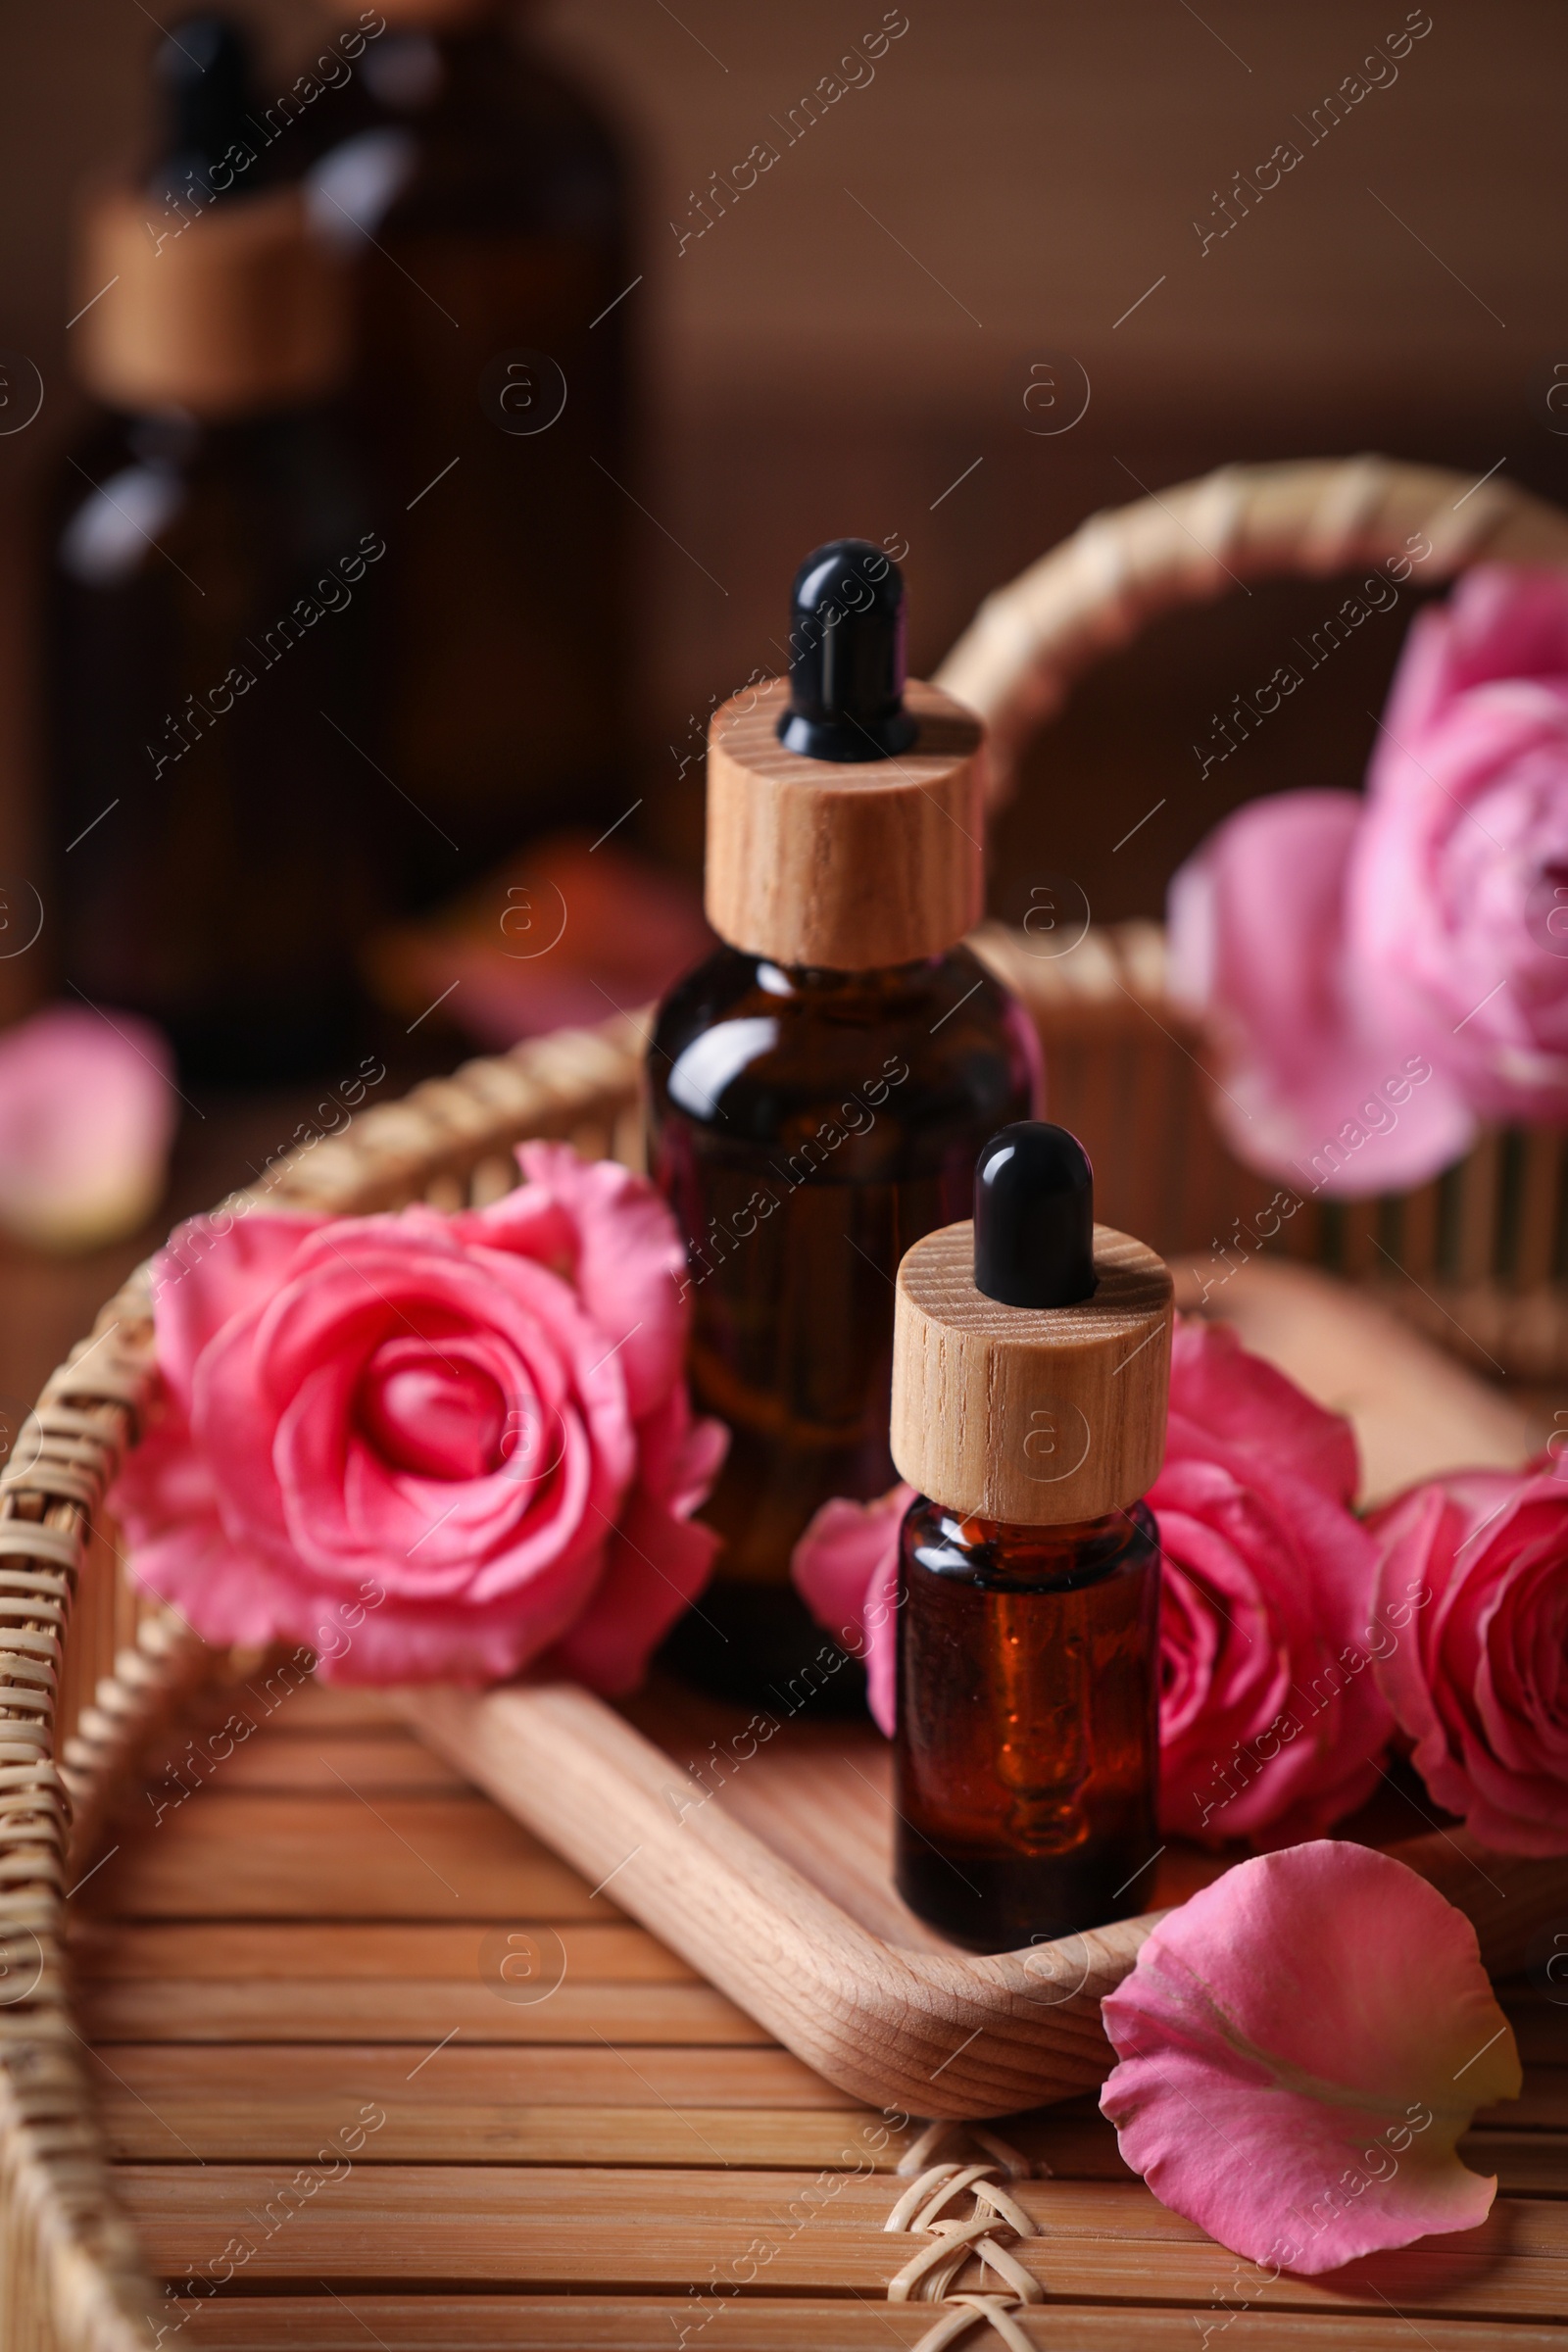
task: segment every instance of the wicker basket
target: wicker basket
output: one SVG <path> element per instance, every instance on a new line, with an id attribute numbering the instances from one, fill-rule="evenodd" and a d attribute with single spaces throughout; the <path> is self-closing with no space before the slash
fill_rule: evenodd
<path id="1" fill-rule="evenodd" d="M 135 1427 L 153 1368 L 145 1275 L 133 1278 L 43 1391 L 34 1430 L 0 1482 L 0 1601 L 5 1737 L 0 1749 L 0 2291 L 5 2352 L 145 2352 L 158 2300 L 113 2188 L 63 1973 L 66 1892 L 92 1864 L 112 1799 L 160 1727 L 216 1662 L 171 1612 L 134 1592 L 97 1507 Z M 998 726 L 1000 790 L 1011 751 L 1055 702 L 1070 674 L 1163 605 L 1217 592 L 1229 576 L 1374 562 L 1419 524 L 1434 541 L 1433 568 L 1452 570 L 1480 554 L 1568 557 L 1568 521 L 1493 484 L 1461 503 L 1457 478 L 1361 463 L 1225 475 L 1096 522 L 988 607 L 944 672 L 944 681 L 986 708 Z M 1083 1132 L 1102 1168 L 1105 1216 L 1171 1249 L 1220 1247 L 1259 1198 L 1259 1182 L 1227 1159 L 1205 1116 L 1194 1043 L 1162 1001 L 1163 948 L 1156 926 L 1089 934 L 1069 957 L 1039 959 L 1027 936 L 989 930 L 975 944 L 1032 1004 L 1046 1039 L 1054 1112 Z M 594 1032 L 562 1033 L 418 1088 L 406 1102 L 368 1109 L 346 1134 L 299 1154 L 268 1188 L 269 1200 L 352 1214 L 424 1200 L 444 1209 L 494 1199 L 515 1180 L 513 1147 L 527 1136 L 562 1136 L 589 1154 L 638 1159 L 641 1029 L 624 1019 Z M 1523 1143 L 1525 1210 L 1508 1222 L 1498 1209 L 1511 1145 L 1493 1139 L 1453 1176 L 1396 1206 L 1404 1264 L 1461 1295 L 1474 1330 L 1484 1296 L 1512 1350 L 1527 1328 L 1544 1332 L 1537 1361 L 1558 1363 L 1568 1323 L 1553 1275 L 1560 1156 L 1552 1138 Z M 1295 1219 L 1292 1247 L 1366 1269 L 1385 1208 Z"/>
<path id="2" fill-rule="evenodd" d="M 1434 586 L 1481 560 L 1568 563 L 1568 515 L 1503 484 L 1362 457 L 1358 460 L 1230 469 L 1093 518 L 1016 581 L 990 598 L 937 675 L 941 684 L 981 710 L 992 728 L 994 795 L 1008 793 L 1019 749 L 1061 705 L 1075 676 L 1160 612 L 1273 576 L 1320 577 L 1365 568 L 1402 554 L 1416 533 L 1431 544 L 1416 578 Z M 1062 1033 L 1052 1114 L 1081 1133 L 1095 1159 L 1107 1218 L 1169 1250 L 1213 1255 L 1215 1275 L 1262 1244 L 1250 1230 L 1276 1187 L 1235 1163 L 1198 1116 L 1203 1045 L 1163 1004 L 1163 948 L 1152 927 L 1127 925 L 1050 962 L 1028 953 L 1040 940 L 997 958 L 1048 1025 L 1078 1027 L 1076 1050 Z M 1486 1134 L 1465 1160 L 1416 1192 L 1344 1203 L 1308 1202 L 1287 1227 L 1290 1250 L 1379 1287 L 1391 1305 L 1483 1368 L 1544 1382 L 1568 1377 L 1568 1174 L 1560 1131 L 1513 1129 Z"/>

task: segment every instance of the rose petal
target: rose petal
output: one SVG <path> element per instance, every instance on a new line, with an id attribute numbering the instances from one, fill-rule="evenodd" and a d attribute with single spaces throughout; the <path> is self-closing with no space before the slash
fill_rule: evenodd
<path id="1" fill-rule="evenodd" d="M 585 1311 L 621 1356 L 630 1411 L 638 1419 L 662 1397 L 672 1349 L 678 1349 L 684 1326 L 680 1288 L 687 1257 L 667 1208 L 653 1185 L 612 1160 L 584 1161 L 566 1145 L 535 1141 L 518 1147 L 518 1158 L 528 1182 L 488 1206 L 451 1220 L 458 1236 L 495 1250 L 515 1250 L 546 1263 L 566 1263 Z"/>
<path id="2" fill-rule="evenodd" d="M 1342 1504 L 1352 1504 L 1361 1480 L 1356 1443 L 1349 1419 L 1317 1404 L 1280 1369 L 1245 1349 L 1232 1327 L 1183 1316 L 1177 1324 L 1172 1346 L 1172 1391 L 1182 1416 L 1252 1462 L 1261 1474 L 1280 1467 L 1308 1482 Z"/>
<path id="3" fill-rule="evenodd" d="M 1165 1463 L 1148 1498 L 1159 1528 L 1163 1554 L 1160 1819 L 1169 1832 L 1213 1842 L 1244 1836 L 1272 1845 L 1319 1835 L 1371 1795 L 1392 1726 L 1388 1703 L 1377 1687 L 1370 1634 L 1376 1546 L 1347 1505 L 1359 1478 L 1348 1425 L 1314 1405 L 1285 1376 L 1248 1353 L 1225 1327 L 1183 1321 L 1175 1337 Z"/>
<path id="4" fill-rule="evenodd" d="M 305 1238 L 330 1219 L 256 1210 L 246 1213 L 236 1207 L 183 1221 L 152 1262 L 151 1285 L 155 1308 L 159 1372 L 174 1394 L 189 1407 L 197 1359 L 226 1325 L 282 1282 Z"/>
<path id="5" fill-rule="evenodd" d="M 1241 1864 L 1164 1918 L 1141 1948 L 1134 1972 L 1102 2002 L 1102 2021 L 1119 2058 L 1100 2102 L 1116 2127 L 1122 2154 L 1163 2202 L 1250 2260 L 1315 2275 L 1373 2251 L 1478 2225 L 1490 2211 L 1497 2183 L 1467 2171 L 1454 2151 L 1477 2107 L 1517 2096 L 1523 2080 L 1512 2031 L 1491 1992 L 1471 1924 L 1425 1881 L 1387 1854 L 1320 1840 Z"/>
<path id="6" fill-rule="evenodd" d="M 1435 1029 L 1433 1014 L 1386 1016 L 1386 993 L 1359 984 L 1347 928 L 1347 892 L 1364 806 L 1354 794 L 1310 790 L 1273 796 L 1239 808 L 1218 827 L 1172 880 L 1168 906 L 1171 997 L 1212 1027 L 1224 1057 L 1223 1085 L 1211 1101 L 1214 1114 L 1238 1157 L 1302 1193 L 1350 1198 L 1396 1190 L 1422 1182 L 1462 1154 L 1474 1134 L 1475 1120 L 1457 1087 L 1421 1055 Z M 1389 1100 L 1390 1081 L 1405 1090 L 1402 1103 Z M 1429 1073 L 1411 1083 L 1413 1059 Z"/>
<path id="7" fill-rule="evenodd" d="M 1443 723 L 1456 699 L 1474 687 L 1500 677 L 1561 680 L 1568 676 L 1568 604 L 1561 573 L 1554 568 L 1480 564 L 1463 574 L 1446 604 L 1427 608 L 1411 622 L 1386 710 L 1386 726 L 1373 757 L 1370 779 L 1375 789 L 1400 772 L 1399 746 Z"/>
<path id="8" fill-rule="evenodd" d="M 150 1216 L 162 1192 L 177 1108 L 169 1048 L 160 1031 L 128 1012 L 101 1013 L 82 1005 L 59 1004 L 45 1009 L 0 1034 L 0 1224 L 29 1243 L 54 1250 L 86 1250 L 135 1231 Z"/>
<path id="9" fill-rule="evenodd" d="M 591 1605 L 581 1612 L 560 1646 L 568 1670 L 594 1689 L 611 1696 L 625 1695 L 641 1684 L 648 1658 L 687 1608 L 698 1604 L 720 1545 L 719 1536 L 697 1520 L 671 1513 L 665 1505 L 640 1489 L 631 1498 L 609 1542 L 605 1574 Z M 653 1561 L 659 1561 L 657 1579 L 647 1573 Z"/>
<path id="10" fill-rule="evenodd" d="M 896 1715 L 896 1609 L 900 1530 L 915 1490 L 903 1483 L 867 1504 L 837 1497 L 820 1506 L 793 1549 L 791 1576 L 811 1613 L 845 1647 L 863 1657 L 867 1676 L 867 1699 L 874 1719 L 887 1737 L 893 1737 Z"/>

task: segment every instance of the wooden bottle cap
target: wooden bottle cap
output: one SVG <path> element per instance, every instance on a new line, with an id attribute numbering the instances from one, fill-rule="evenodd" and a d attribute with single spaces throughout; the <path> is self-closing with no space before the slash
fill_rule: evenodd
<path id="1" fill-rule="evenodd" d="M 78 372 L 87 389 L 110 407 L 134 413 L 179 409 L 201 417 L 221 418 L 313 399 L 328 391 L 345 370 L 348 354 L 348 308 L 338 267 L 311 234 L 299 191 L 280 188 L 220 200 L 188 218 L 166 210 L 140 190 L 124 188 L 100 197 L 84 216 L 78 300 L 88 305 L 76 327 Z"/>
<path id="2" fill-rule="evenodd" d="M 786 966 L 864 971 L 945 953 L 966 935 L 983 913 L 983 804 L 980 760 L 985 732 L 979 719 L 940 689 L 911 679 L 905 690 L 905 707 L 918 720 L 919 734 L 907 753 L 859 764 L 813 759 L 787 750 L 777 738 L 777 720 L 789 702 L 789 681 L 777 678 L 730 698 L 710 722 L 708 764 L 706 905 L 710 923 L 729 945 Z"/>
<path id="3" fill-rule="evenodd" d="M 1014 1307 L 980 1293 L 973 1279 L 973 1224 L 967 1220 L 931 1233 L 906 1252 L 897 1281 L 891 1452 L 901 1475 L 924 1494 L 953 1512 L 1019 1526 L 1077 1524 L 1132 1504 L 1153 1483 L 1163 1459 L 1173 1313 L 1171 1274 L 1156 1252 L 1130 1236 L 1097 1224 L 1094 1229 L 1095 1296 L 1081 1303 L 1043 1310 Z"/>

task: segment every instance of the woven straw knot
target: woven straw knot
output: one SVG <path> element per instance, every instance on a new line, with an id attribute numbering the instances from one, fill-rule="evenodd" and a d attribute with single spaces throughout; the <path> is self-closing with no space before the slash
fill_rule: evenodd
<path id="1" fill-rule="evenodd" d="M 942 2303 L 945 2311 L 914 2348 L 914 2352 L 940 2352 L 983 2327 L 1012 2352 L 1030 2352 L 1029 2339 L 1013 2316 L 1022 2306 L 1043 2302 L 1043 2288 L 1009 2249 L 1010 2243 L 1039 2234 L 1036 2224 L 1001 2180 L 1017 2170 L 1004 2160 L 970 2165 L 951 2161 L 929 2165 L 903 2192 L 883 2226 L 888 2232 L 922 2233 L 928 2240 L 888 2284 L 888 2299 Z M 956 2280 L 972 2256 L 1001 2280 L 1002 2292 L 954 2292 Z M 965 2217 L 949 2209 L 967 2196 L 972 2209 Z"/>

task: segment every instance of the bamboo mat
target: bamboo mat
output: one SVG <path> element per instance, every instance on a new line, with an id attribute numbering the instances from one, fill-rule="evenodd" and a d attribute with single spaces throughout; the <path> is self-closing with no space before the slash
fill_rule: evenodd
<path id="1" fill-rule="evenodd" d="M 823 2352 L 915 2345 L 937 2314 L 884 2298 L 911 2241 L 884 2234 L 898 2159 L 912 2140 L 815 2077 L 741 2013 L 420 1746 L 373 1697 L 304 1687 L 203 1777 L 185 1726 L 109 1835 L 110 1851 L 70 1903 L 78 2022 L 90 2041 L 117 2181 L 155 2270 L 173 2285 L 164 2346 L 491 2352 L 615 2347 L 617 2352 Z M 1129 2176 L 1091 2099 L 1004 2124 L 1008 2140 L 1053 2173 L 1014 2190 L 1043 2232 L 1014 2249 L 1045 2286 L 1046 2304 L 1017 2317 L 1031 2344 L 1173 2352 L 1236 2331 L 1230 2352 L 1463 2352 L 1568 2344 L 1568 2009 L 1520 1985 L 1507 1993 L 1526 2062 L 1525 2100 L 1477 2119 L 1467 2157 L 1501 2182 L 1484 2229 L 1358 2263 L 1326 2279 L 1241 2285 L 1234 2260 Z M 501 1970 L 510 1935 L 523 1933 L 557 1984 L 540 1998 L 511 1998 Z"/>

